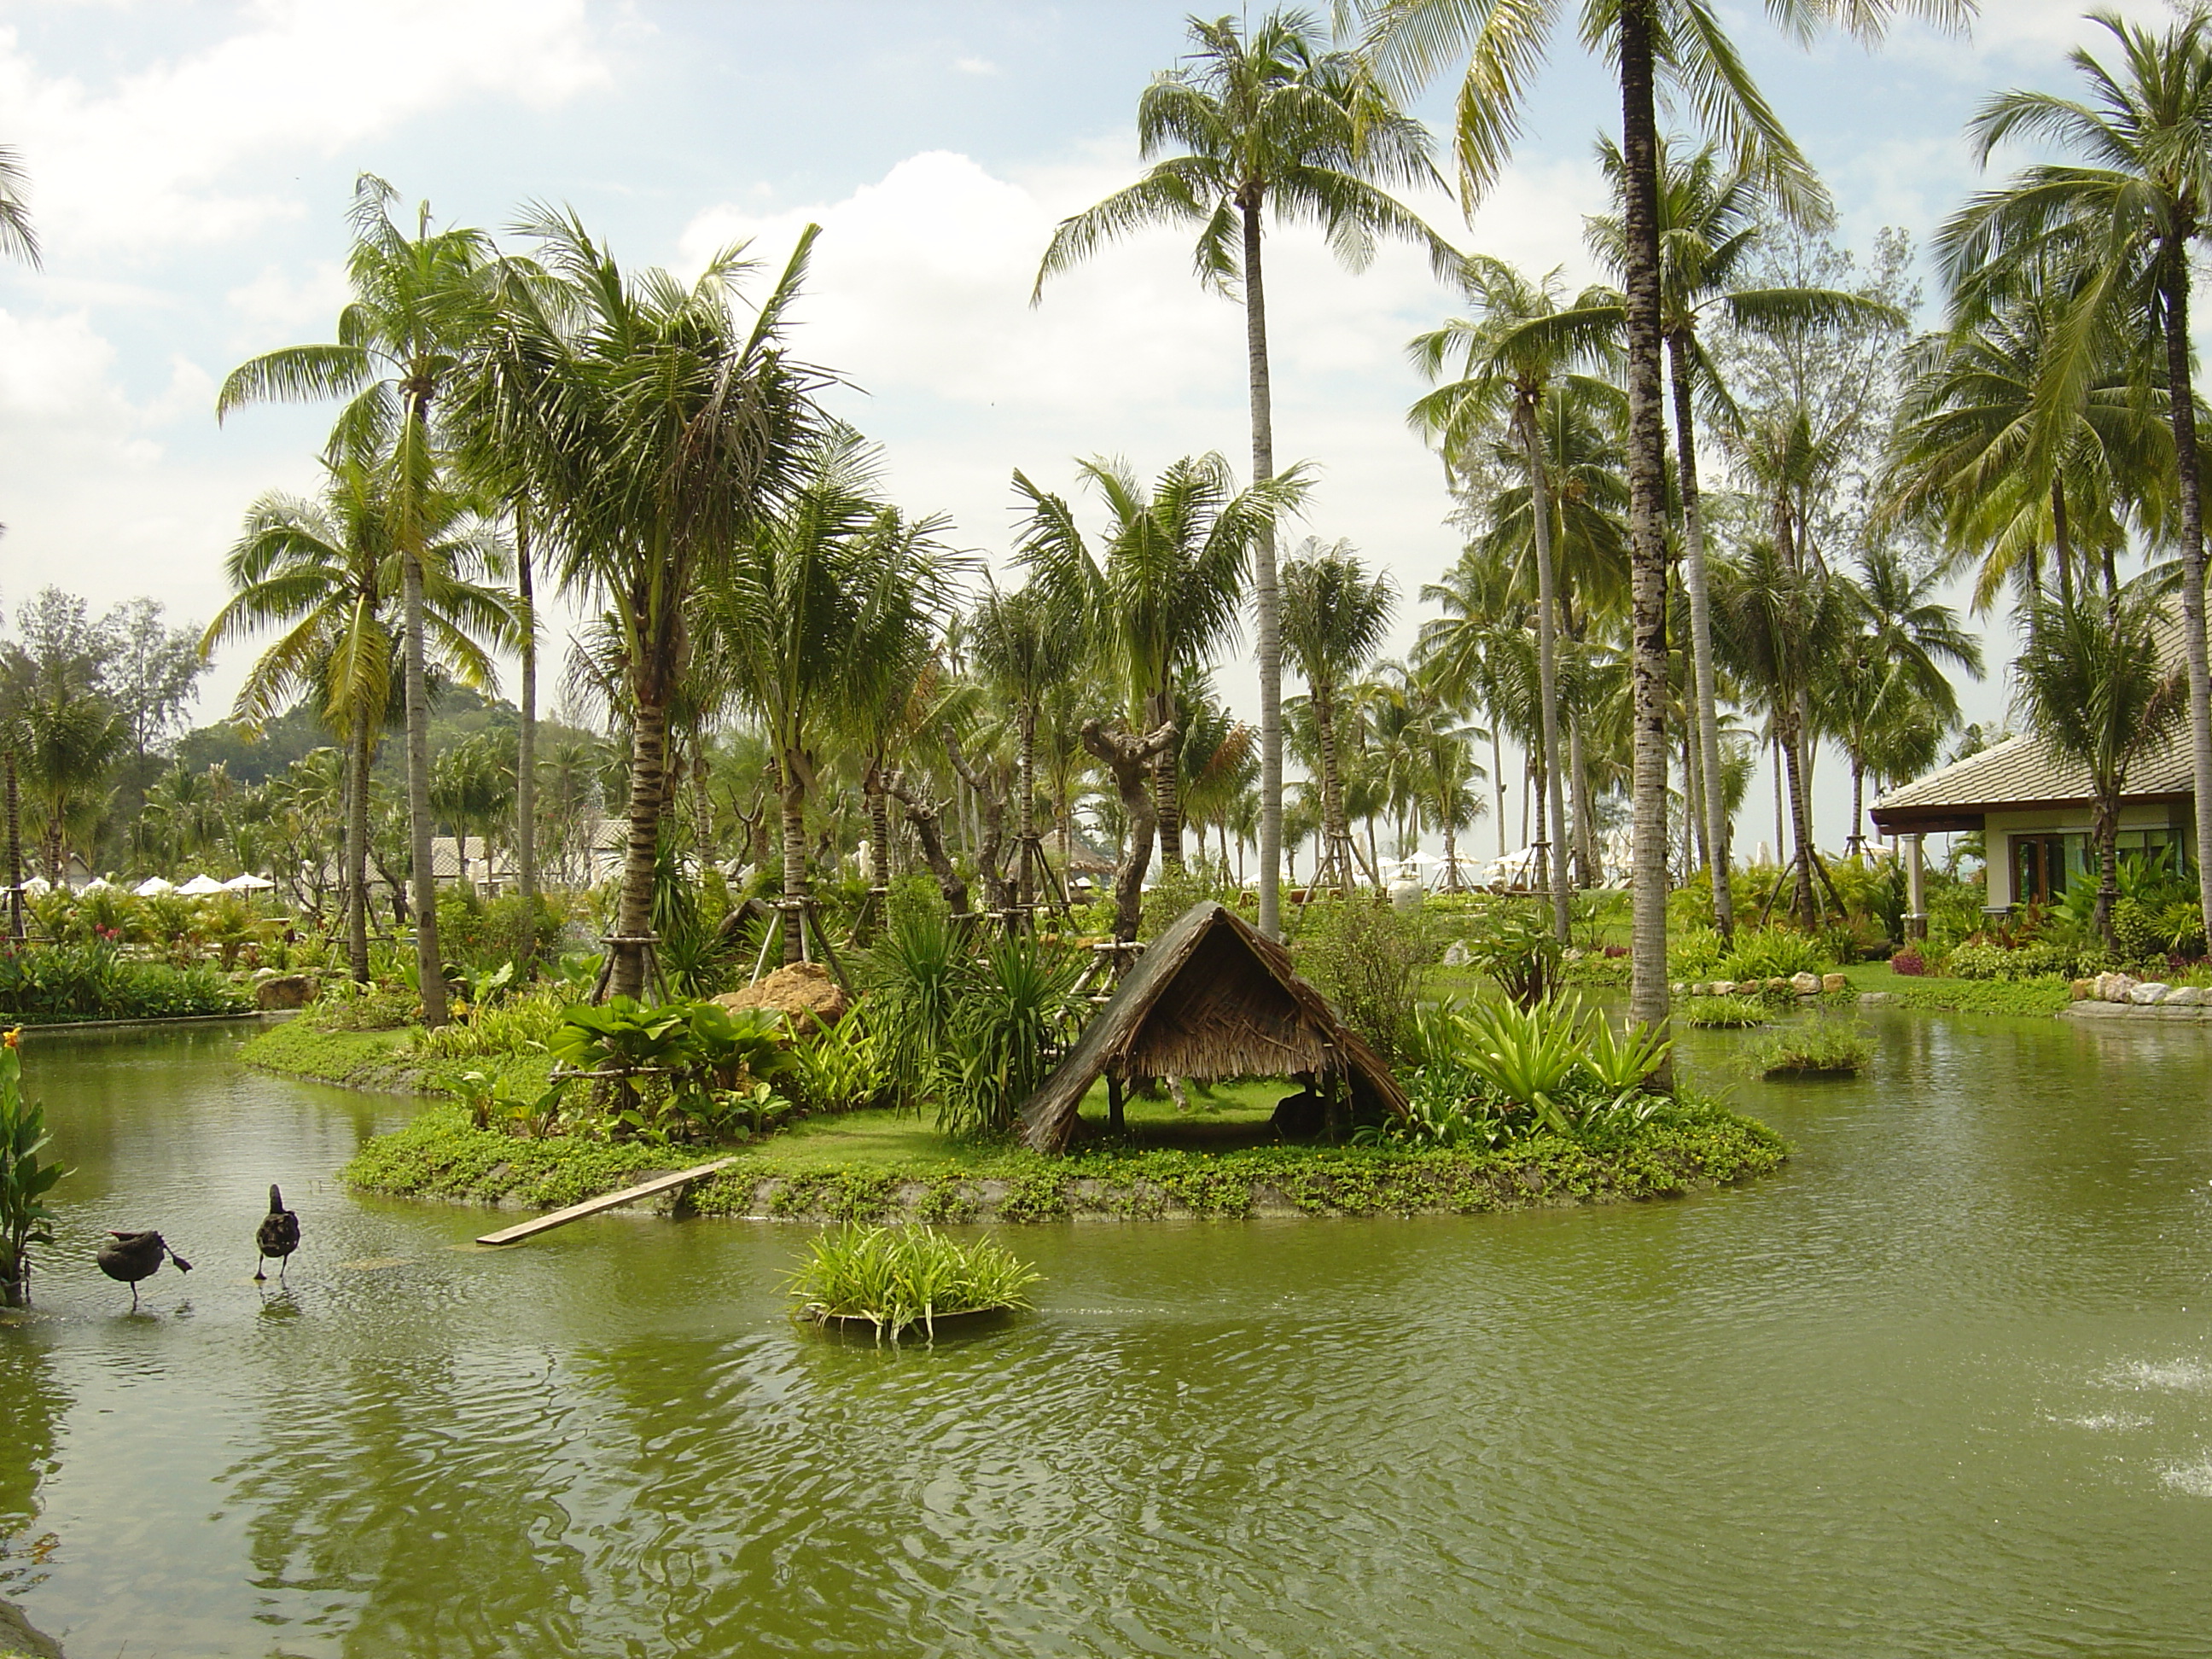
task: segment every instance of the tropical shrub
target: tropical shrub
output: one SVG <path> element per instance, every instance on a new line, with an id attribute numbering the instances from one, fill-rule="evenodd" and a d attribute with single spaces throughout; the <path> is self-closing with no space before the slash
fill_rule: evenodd
<path id="1" fill-rule="evenodd" d="M 1585 1011 L 1578 999 L 1569 995 L 1524 1009 L 1509 1001 L 1446 1005 L 1416 1027 L 1416 1040 L 1425 1060 L 1407 1091 L 1424 1099 L 1425 1116 L 1446 1122 L 1443 1109 L 1456 1095 L 1470 1123 L 1493 1117 L 1516 1133 L 1546 1129 L 1566 1135 L 1613 1129 L 1647 1118 L 1655 1101 L 1643 1092 L 1645 1083 L 1667 1059 L 1670 1045 L 1665 1038 L 1641 1030 L 1616 1036 L 1601 1012 Z"/>
<path id="2" fill-rule="evenodd" d="M 250 999 L 212 965 L 179 967 L 125 958 L 109 943 L 85 945 L 0 945 L 0 1018 L 18 1024 L 43 1024 L 110 1019 L 161 1018 L 242 1012 L 252 1007 Z"/>
<path id="3" fill-rule="evenodd" d="M 46 1194 L 70 1171 L 39 1156 L 49 1144 L 42 1103 L 24 1099 L 15 1032 L 9 1031 L 0 1051 L 0 1306 L 27 1306 L 29 1297 L 29 1249 L 35 1244 L 52 1245 L 51 1215 L 44 1201 Z"/>
<path id="4" fill-rule="evenodd" d="M 1492 908 L 1467 942 L 1470 963 L 1492 976 L 1509 998 L 1524 1008 L 1533 1006 L 1547 996 L 1558 983 L 1564 951 L 1553 932 L 1547 905 L 1538 900 L 1511 900 Z"/>
<path id="5" fill-rule="evenodd" d="M 1738 933 L 1734 951 L 1718 965 L 1714 976 L 1735 981 L 1789 978 L 1799 973 L 1821 974 L 1832 964 L 1818 941 L 1805 933 L 1784 927 L 1771 927 L 1762 931 Z"/>
<path id="6" fill-rule="evenodd" d="M 877 1030 L 872 1006 L 864 1000 L 836 1023 L 820 1028 L 799 1040 L 792 1048 L 789 1083 L 809 1111 L 822 1113 L 844 1112 L 883 1105 L 892 1097 L 891 1077 L 884 1055 L 888 1046 Z"/>
<path id="7" fill-rule="evenodd" d="M 816 1236 L 799 1265 L 787 1275 L 787 1291 L 795 1311 L 807 1317 L 866 1319 L 882 1339 L 918 1326 L 933 1337 L 934 1318 L 987 1310 L 1030 1308 L 1027 1291 L 1041 1276 L 988 1237 L 964 1243 L 925 1226 L 890 1228 L 850 1224 Z"/>
<path id="8" fill-rule="evenodd" d="M 362 986 L 343 979 L 326 984 L 317 1001 L 300 1016 L 300 1023 L 312 1029 L 335 1031 L 360 1031 L 396 1030 L 419 1024 L 422 1016 L 419 995 L 407 985 L 378 981 Z"/>
<path id="9" fill-rule="evenodd" d="M 939 1096 L 939 1063 L 951 1042 L 956 1006 L 968 952 L 960 926 L 942 906 L 893 907 L 884 934 L 865 955 L 860 969 L 884 1045 L 882 1058 L 902 1109 L 912 1110 Z"/>
<path id="10" fill-rule="evenodd" d="M 1889 964 L 1893 974 L 1909 976 L 1923 976 L 1929 970 L 1925 957 L 1917 945 L 1908 944 L 1891 956 Z"/>
<path id="11" fill-rule="evenodd" d="M 1389 1063 L 1395 1064 L 1413 1010 L 1419 1002 L 1419 976 L 1431 953 L 1419 921 L 1382 902 L 1363 894 L 1315 901 L 1309 908 L 1295 946 L 1297 970 L 1326 997 L 1340 1018 Z"/>
<path id="12" fill-rule="evenodd" d="M 503 1057 L 549 1049 L 574 998 L 564 986 L 549 985 L 532 988 L 494 1004 L 475 1004 L 465 1020 L 456 1020 L 434 1030 L 417 1029 L 411 1036 L 414 1051 L 428 1057 L 455 1060 Z"/>
<path id="13" fill-rule="evenodd" d="M 1707 980 L 1722 976 L 1719 970 L 1729 954 L 1728 942 L 1712 926 L 1692 926 L 1668 934 L 1668 972 L 1675 979 Z"/>

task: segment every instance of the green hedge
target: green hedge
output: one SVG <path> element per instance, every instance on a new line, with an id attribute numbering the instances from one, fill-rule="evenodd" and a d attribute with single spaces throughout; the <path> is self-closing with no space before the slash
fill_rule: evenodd
<path id="1" fill-rule="evenodd" d="M 176 1018 L 245 1012 L 252 1009 L 252 999 L 211 964 L 185 968 L 125 958 L 110 944 L 9 944 L 0 947 L 0 1024 L 46 1024 L 107 1020 Z"/>

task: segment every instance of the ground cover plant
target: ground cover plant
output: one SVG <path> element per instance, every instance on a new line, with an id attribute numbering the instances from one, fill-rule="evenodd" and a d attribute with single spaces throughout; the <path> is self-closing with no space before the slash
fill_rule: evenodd
<path id="1" fill-rule="evenodd" d="M 936 1319 L 975 1313 L 1027 1309 L 1032 1305 L 1027 1291 L 1042 1276 L 988 1237 L 963 1242 L 925 1225 L 891 1227 L 848 1223 L 811 1239 L 801 1263 L 787 1275 L 787 1293 L 796 1314 L 815 1321 L 866 1320 L 880 1340 L 918 1328 L 933 1340 Z"/>

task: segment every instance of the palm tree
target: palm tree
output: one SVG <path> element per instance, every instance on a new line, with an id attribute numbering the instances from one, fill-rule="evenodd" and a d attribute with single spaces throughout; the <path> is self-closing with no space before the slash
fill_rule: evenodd
<path id="1" fill-rule="evenodd" d="M 1564 769 L 1560 763 L 1557 641 L 1559 616 L 1554 553 L 1555 507 L 1541 429 L 1547 405 L 1575 361 L 1588 355 L 1612 321 L 1613 309 L 1601 295 L 1586 295 L 1573 308 L 1562 308 L 1553 276 L 1534 283 L 1502 261 L 1477 257 L 1465 264 L 1464 286 L 1482 309 L 1478 319 L 1454 319 L 1413 341 L 1410 350 L 1417 365 L 1434 380 L 1455 356 L 1462 361 L 1462 377 L 1427 394 L 1414 404 L 1408 418 L 1418 427 L 1436 434 L 1449 463 L 1459 460 L 1501 419 L 1508 428 L 1525 471 L 1536 574 L 1540 738 L 1549 794 L 1549 823 L 1559 845 L 1539 846 L 1539 884 L 1552 891 L 1554 932 L 1563 943 L 1568 937 L 1570 921 L 1565 840 Z"/>
<path id="2" fill-rule="evenodd" d="M 1351 543 L 1344 539 L 1327 547 L 1310 537 L 1300 551 L 1282 570 L 1283 637 L 1307 684 L 1316 727 L 1321 770 L 1323 845 L 1315 884 L 1334 878 L 1347 892 L 1353 884 L 1352 854 L 1342 795 L 1336 726 L 1340 696 L 1346 683 L 1358 677 L 1388 637 L 1396 591 L 1386 572 L 1369 575 Z"/>
<path id="3" fill-rule="evenodd" d="M 333 432 L 328 453 L 387 453 L 389 507 L 401 569 L 410 849 L 420 987 L 426 1025 L 441 1026 L 447 1018 L 447 991 L 436 932 L 434 872 L 432 868 L 425 601 L 432 500 L 440 491 L 440 446 L 432 423 L 462 354 L 486 319 L 483 268 L 489 246 L 480 233 L 465 228 L 432 233 L 427 202 L 410 238 L 391 218 L 397 192 L 381 179 L 364 173 L 358 179 L 350 216 L 355 237 L 347 265 L 354 297 L 339 318 L 337 343 L 289 347 L 253 358 L 231 372 L 218 394 L 217 419 L 250 402 L 350 397 Z"/>
<path id="4" fill-rule="evenodd" d="M 1663 340 L 1657 100 L 1662 84 L 1675 91 L 1787 213 L 1811 220 L 1826 205 L 1811 169 L 1756 87 L 1705 0 L 1583 0 L 1580 33 L 1612 59 L 1622 95 L 1623 211 L 1633 597 L 1630 630 L 1633 708 L 1632 804 L 1634 817 L 1632 1020 L 1656 1024 L 1666 1019 L 1667 694 L 1664 421 L 1660 390 Z M 1382 73 L 1401 88 L 1424 82 L 1463 46 L 1468 61 L 1457 100 L 1454 148 L 1463 200 L 1469 210 L 1498 178 L 1519 131 L 1520 107 L 1559 21 L 1559 0 L 1365 0 L 1370 43 Z M 1889 15 L 1902 9 L 1944 21 L 1972 15 L 1972 0 L 1770 0 L 1769 14 L 1798 33 L 1837 16 L 1863 39 L 1877 38 Z"/>
<path id="5" fill-rule="evenodd" d="M 2191 246 L 2204 237 L 2212 197 L 2212 15 L 2189 10 L 2160 34 L 2103 10 L 2091 15 L 2120 49 L 2117 72 L 2080 47 L 2069 57 L 2088 91 L 2086 101 L 2016 88 L 1990 100 L 1972 120 L 1968 131 L 1981 161 L 2008 138 L 2050 139 L 2087 159 L 2087 164 L 2050 163 L 2024 168 L 2008 187 L 1977 197 L 1947 225 L 1938 243 L 1955 291 L 1972 307 L 2045 268 L 2070 270 L 2073 287 L 2039 378 L 2040 447 L 2062 454 L 2106 360 L 2096 346 L 2138 316 L 2148 316 L 2165 345 L 2164 377 L 2179 483 L 2179 549 L 2195 799 L 2212 802 L 2212 678 L 2208 678 L 2204 600 L 2206 557 L 2190 330 Z M 2212 927 L 2212 812 L 2198 811 L 2197 827 L 2200 910 Z"/>
<path id="6" fill-rule="evenodd" d="M 1735 329 L 1760 332 L 1799 330 L 1863 315 L 1902 327 L 1905 319 L 1892 307 L 1841 289 L 1749 287 L 1743 279 L 1761 237 L 1762 191 L 1753 167 L 1727 165 L 1711 144 L 1685 157 L 1661 139 L 1656 154 L 1662 319 L 1675 443 L 1676 483 L 1682 530 L 1682 584 L 1690 620 L 1698 769 L 1700 775 L 1719 776 L 1721 763 L 1709 586 L 1696 445 L 1696 412 L 1699 401 L 1724 417 L 1732 412 L 1719 374 L 1698 334 L 1703 323 L 1717 314 Z M 1717 794 L 1706 792 L 1700 825 L 1711 876 L 1716 927 L 1724 937 L 1732 935 L 1734 921 L 1727 817 Z M 1588 228 L 1590 244 L 1619 275 L 1625 275 L 1627 261 L 1625 220 L 1616 213 L 1594 218 Z M 1618 145 L 1601 138 L 1599 156 L 1618 197 L 1626 190 L 1626 162 Z"/>
<path id="7" fill-rule="evenodd" d="M 348 915 L 349 966 L 357 982 L 368 980 L 367 874 L 369 778 L 377 736 L 387 724 L 398 643 L 391 614 L 403 584 L 387 472 L 356 454 L 325 459 L 326 482 L 319 501 L 274 491 L 254 502 L 225 566 L 233 596 L 209 624 L 200 644 L 205 655 L 224 642 L 264 630 L 282 630 L 251 667 L 234 702 L 234 717 L 253 728 L 286 710 L 304 690 L 314 696 L 323 721 L 345 744 L 348 780 L 343 882 Z M 465 684 L 489 691 L 496 676 L 484 644 L 512 641 L 517 625 L 501 595 L 462 579 L 471 568 L 497 568 L 496 546 L 461 497 L 441 489 L 425 501 L 422 624 L 433 656 Z"/>
<path id="8" fill-rule="evenodd" d="M 1054 688 L 1076 672 L 1084 653 L 1081 634 L 1065 626 L 1041 587 L 1033 584 L 1006 595 L 990 586 L 969 617 L 969 638 L 974 669 L 1013 712 L 1017 738 L 1017 803 L 1016 902 L 1026 916 L 1036 898 L 1036 866 L 1042 855 L 1036 823 L 1037 730 L 1043 708 Z"/>
<path id="9" fill-rule="evenodd" d="M 1838 582 L 1789 560 L 1770 539 L 1755 542 L 1735 561 L 1715 564 L 1717 610 L 1723 623 L 1716 644 L 1724 660 L 1763 702 L 1784 769 L 1796 869 L 1795 907 L 1802 927 L 1817 927 L 1814 888 L 1814 849 L 1805 769 L 1812 691 L 1824 664 L 1847 648 L 1850 620 Z"/>
<path id="10" fill-rule="evenodd" d="M 1080 620 L 1087 636 L 1121 683 L 1136 731 L 1149 733 L 1173 721 L 1175 680 L 1184 669 L 1203 665 L 1211 652 L 1233 635 L 1251 562 L 1280 514 L 1296 510 L 1306 496 L 1307 473 L 1295 466 L 1237 492 L 1227 463 L 1217 453 L 1171 463 L 1148 493 L 1125 462 L 1097 459 L 1079 463 L 1079 473 L 1101 497 L 1109 515 L 1102 558 L 1093 554 L 1066 500 L 1014 473 L 1014 489 L 1028 505 L 1018 556 L 1036 575 L 1061 616 Z M 1164 862 L 1179 866 L 1182 855 L 1176 766 L 1164 750 L 1153 757 L 1157 831 Z"/>
<path id="11" fill-rule="evenodd" d="M 2032 609 L 2045 592 L 2045 563 L 2061 603 L 2069 599 L 2078 576 L 2106 566 L 2127 542 L 2130 514 L 2157 522 L 2171 517 L 2172 429 L 2164 410 L 2146 390 L 2157 377 L 2142 358 L 2155 348 L 2146 331 L 2110 331 L 2094 346 L 2102 362 L 2072 414 L 2070 434 L 2045 442 L 2045 372 L 2067 303 L 2063 272 L 2041 271 L 1994 307 L 1915 343 L 1911 351 L 1888 461 L 1881 481 L 1877 526 L 1927 526 L 1948 554 L 1947 572 L 1976 568 L 1975 607 L 1987 608 L 2008 579 L 2019 581 Z"/>
<path id="12" fill-rule="evenodd" d="M 37 269 L 41 264 L 40 246 L 27 205 L 28 179 L 19 153 L 11 146 L 0 146 L 0 254 L 14 257 Z"/>
<path id="13" fill-rule="evenodd" d="M 955 562 L 936 539 L 941 520 L 910 520 L 879 498 L 880 456 L 848 428 L 832 427 L 805 456 L 796 491 L 738 540 L 700 611 L 701 653 L 713 678 L 758 722 L 775 760 L 781 807 L 784 899 L 802 905 L 811 894 L 805 814 L 827 738 L 855 732 L 896 686 L 912 679 L 928 658 L 935 625 L 949 609 Z M 786 912 L 785 954 L 793 962 L 804 955 L 803 914 Z"/>
<path id="14" fill-rule="evenodd" d="M 1414 652 L 1414 664 L 1438 697 L 1454 708 L 1480 708 L 1487 714 L 1493 759 L 1492 771 L 1497 801 L 1498 855 L 1508 854 L 1503 736 L 1509 732 L 1533 754 L 1537 727 L 1535 654 L 1519 586 L 1503 562 L 1470 546 L 1438 583 L 1423 586 L 1421 600 L 1441 607 L 1443 614 L 1424 622 Z"/>
<path id="15" fill-rule="evenodd" d="M 605 605 L 616 640 L 630 748 L 627 843 L 613 936 L 609 988 L 614 995 L 643 994 L 667 781 L 672 714 L 684 690 L 695 595 L 720 586 L 739 545 L 799 490 L 822 424 L 812 399 L 825 376 L 787 357 L 781 337 L 817 230 L 810 225 L 748 324 L 736 314 L 737 283 L 753 268 L 738 247 L 721 251 L 688 287 L 659 270 L 628 274 L 572 215 L 538 210 L 520 228 L 538 243 L 538 264 L 501 266 L 497 313 L 479 331 L 456 414 L 473 447 L 496 434 L 512 472 L 527 480 L 537 531 L 562 590 Z"/>
<path id="16" fill-rule="evenodd" d="M 496 825 L 512 811 L 515 790 L 514 754 L 487 732 L 472 734 L 436 757 L 433 766 L 432 796 L 434 808 L 454 832 L 459 888 L 465 890 L 469 884 L 468 842 L 472 830 L 482 842 L 489 876 Z"/>
<path id="17" fill-rule="evenodd" d="M 1234 17 L 1188 20 L 1194 50 L 1187 65 L 1157 76 L 1139 100 L 1137 126 L 1143 158 L 1163 156 L 1141 179 L 1060 224 L 1040 265 L 1033 302 L 1047 278 L 1077 264 L 1106 243 L 1152 225 L 1198 226 L 1196 267 L 1202 283 L 1244 301 L 1255 484 L 1274 475 L 1271 379 L 1262 259 L 1265 220 L 1317 224 L 1341 262 L 1356 270 L 1368 264 L 1378 236 L 1397 237 L 1425 246 L 1440 276 L 1456 264 L 1454 251 L 1389 192 L 1390 185 L 1420 186 L 1436 179 L 1427 127 L 1399 110 L 1358 54 L 1327 49 L 1319 21 L 1305 12 L 1276 10 L 1247 35 Z M 1282 763 L 1279 618 L 1273 532 L 1255 544 L 1254 606 L 1260 679 L 1262 819 L 1260 841 L 1259 927 L 1270 937 L 1279 937 Z"/>
<path id="18" fill-rule="evenodd" d="M 1901 732 L 1919 726 L 1934 736 L 1956 725 L 1960 709 L 1946 664 L 1978 679 L 1984 670 L 1979 638 L 1961 625 L 1956 611 L 1935 598 L 1942 580 L 1936 572 L 1916 574 L 1895 549 L 1877 546 L 1861 554 L 1859 580 L 1839 582 L 1839 596 L 1850 619 L 1853 636 L 1846 651 L 1825 658 L 1817 705 L 1846 752 L 1852 769 L 1852 811 L 1848 845 L 1856 852 L 1862 842 L 1863 788 L 1867 769 L 1899 745 Z"/>
<path id="19" fill-rule="evenodd" d="M 2057 754 L 2087 769 L 2094 798 L 2092 835 L 2100 869 L 2094 920 L 2107 945 L 2113 945 L 2112 909 L 2117 890 L 2117 838 L 2119 801 L 2133 764 L 2165 742 L 2185 708 L 2185 690 L 2161 659 L 2160 600 L 2150 584 L 2139 584 L 2107 600 L 2081 592 L 2069 604 L 2044 601 L 2014 670 L 2023 705 L 2038 732 Z"/>

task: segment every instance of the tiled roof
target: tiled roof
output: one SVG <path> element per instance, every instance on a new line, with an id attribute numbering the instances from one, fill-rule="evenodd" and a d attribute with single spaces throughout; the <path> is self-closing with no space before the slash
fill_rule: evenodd
<path id="1" fill-rule="evenodd" d="M 1888 792 L 1873 803 L 1871 810 L 1879 826 L 1894 817 L 1905 818 L 1957 813 L 1972 814 L 2022 805 L 2089 802 L 2093 793 L 2087 768 L 2054 755 L 2041 738 L 2027 735 L 2011 738 Z M 2130 769 L 2124 799 L 2189 794 L 2192 781 L 2188 731 L 2185 726 Z"/>

